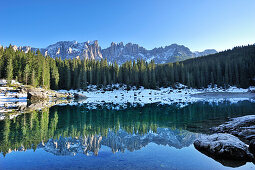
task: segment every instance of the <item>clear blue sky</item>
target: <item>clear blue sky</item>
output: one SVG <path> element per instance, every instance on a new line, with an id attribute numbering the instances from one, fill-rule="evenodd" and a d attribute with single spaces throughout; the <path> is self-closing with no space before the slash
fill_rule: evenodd
<path id="1" fill-rule="evenodd" d="M 174 43 L 182 44 L 188 47 L 193 51 L 211 48 L 218 50 L 228 49 L 234 46 L 255 43 L 255 0 L 124 0 L 68 0 L 3 0 L 0 5 L 0 44 L 6 46 L 10 44 L 21 45 L 29 45 L 35 47 L 45 47 L 50 44 L 63 40 L 76 40 L 79 42 L 90 40 L 98 40 L 102 48 L 109 47 L 111 42 L 118 42 L 122 41 L 125 43 L 131 42 L 136 43 L 148 49 L 168 45 Z"/>

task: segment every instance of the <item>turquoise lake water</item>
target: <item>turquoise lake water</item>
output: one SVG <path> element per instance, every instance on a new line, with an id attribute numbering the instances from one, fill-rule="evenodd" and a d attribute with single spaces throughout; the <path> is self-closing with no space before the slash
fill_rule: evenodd
<path id="1" fill-rule="evenodd" d="M 75 106 L 54 106 L 48 109 L 22 114 L 12 119 L 7 119 L 0 121 L 0 169 L 234 169 L 255 169 L 255 165 L 252 163 L 229 162 L 218 160 L 217 161 L 201 153 L 194 148 L 193 143 L 195 139 L 204 134 L 210 134 L 210 128 L 226 122 L 229 118 L 255 114 L 255 103 L 245 101 L 232 104 L 228 102 L 224 102 L 216 104 L 202 102 L 190 104 L 181 108 L 177 105 L 169 105 L 151 104 L 142 106 L 138 105 L 134 106 L 129 104 L 125 107 L 119 110 L 115 110 L 113 104 L 96 105 L 95 109 L 88 109 L 88 105 L 84 104 Z"/>

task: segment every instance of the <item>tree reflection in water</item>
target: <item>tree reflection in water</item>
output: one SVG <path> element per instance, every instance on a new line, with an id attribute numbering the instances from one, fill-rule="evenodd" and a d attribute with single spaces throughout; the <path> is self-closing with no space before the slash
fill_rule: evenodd
<path id="1" fill-rule="evenodd" d="M 12 151 L 21 151 L 29 149 L 34 149 L 41 148 L 56 155 L 74 155 L 78 153 L 88 154 L 91 152 L 97 155 L 101 145 L 109 146 L 113 152 L 129 150 L 130 151 L 138 150 L 152 142 L 158 144 L 172 146 L 179 149 L 191 145 L 196 138 L 202 133 L 209 133 L 208 129 L 224 122 L 230 117 L 235 117 L 254 113 L 255 103 L 243 102 L 232 104 L 225 102 L 220 104 L 199 103 L 191 104 L 181 109 L 175 105 L 164 105 L 152 104 L 143 106 L 132 107 L 130 104 L 126 109 L 120 110 L 114 110 L 110 109 L 109 104 L 101 105 L 94 110 L 89 110 L 86 105 L 74 106 L 55 106 L 48 109 L 44 109 L 40 111 L 35 111 L 31 113 L 25 113 L 13 119 L 6 119 L 0 122 L 0 152 L 4 155 Z"/>

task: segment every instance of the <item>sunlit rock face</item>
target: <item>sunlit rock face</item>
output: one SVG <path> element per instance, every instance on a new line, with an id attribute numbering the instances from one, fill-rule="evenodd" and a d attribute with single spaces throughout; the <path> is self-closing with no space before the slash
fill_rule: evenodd
<path id="1" fill-rule="evenodd" d="M 68 137 L 61 137 L 58 139 L 51 139 L 44 143 L 42 142 L 37 148 L 42 148 L 46 151 L 52 153 L 56 155 L 75 155 L 79 153 L 86 154 L 92 153 L 97 156 L 102 145 L 107 146 L 112 149 L 112 153 L 119 152 L 123 152 L 126 150 L 132 151 L 139 150 L 144 147 L 150 143 L 154 143 L 160 145 L 167 145 L 179 149 L 190 146 L 193 142 L 198 136 L 198 134 L 192 133 L 185 130 L 180 130 L 178 129 L 172 130 L 168 128 L 158 128 L 156 132 L 148 132 L 144 134 L 139 134 L 133 133 L 131 134 L 123 130 L 120 130 L 116 132 L 110 131 L 108 132 L 107 136 L 95 135 L 81 136 L 76 138 Z"/>
<path id="2" fill-rule="evenodd" d="M 59 57 L 63 59 L 71 59 L 76 58 L 79 56 L 80 59 L 94 59 L 99 60 L 103 58 L 102 54 L 101 53 L 101 48 L 99 45 L 97 40 L 93 41 L 88 41 L 80 43 L 79 43 L 76 41 L 61 41 L 51 45 L 45 48 L 34 48 L 27 46 L 19 47 L 21 51 L 23 51 L 26 53 L 30 50 L 34 52 L 35 52 L 39 49 L 41 53 L 45 56 L 49 56 L 54 58 L 58 58 Z M 13 46 L 14 49 L 17 49 L 17 47 Z"/>
<path id="3" fill-rule="evenodd" d="M 104 49 L 101 48 L 97 40 L 93 41 L 88 41 L 80 43 L 76 41 L 60 41 L 45 48 L 39 48 L 40 52 L 44 55 L 47 56 L 47 55 L 54 58 L 59 57 L 63 59 L 70 59 L 74 58 L 87 59 L 96 59 L 94 60 L 106 59 L 112 63 L 116 61 L 119 64 L 129 61 L 133 61 L 135 60 L 142 59 L 148 62 L 153 60 L 157 63 L 164 63 L 180 61 L 191 58 L 196 57 L 217 53 L 217 51 L 212 49 L 201 52 L 195 51 L 197 52 L 191 52 L 190 49 L 182 45 L 174 44 L 163 47 L 155 48 L 151 50 L 146 49 L 138 44 L 128 43 L 124 45 L 123 42 L 117 43 L 112 42 L 110 46 Z M 21 50 L 26 53 L 30 50 L 36 52 L 38 48 L 34 48 L 27 46 L 19 47 L 13 46 L 14 50 Z"/>
<path id="4" fill-rule="evenodd" d="M 49 46 L 44 49 L 40 49 L 41 52 L 47 52 L 47 56 L 48 55 L 54 58 L 59 57 L 60 57 L 63 59 L 75 58 L 78 56 L 82 59 L 102 59 L 101 48 L 98 44 L 98 41 L 89 41 L 81 43 L 79 43 L 76 41 L 61 41 Z"/>
<path id="5" fill-rule="evenodd" d="M 190 49 L 182 45 L 174 44 L 167 46 L 163 47 L 155 48 L 151 50 L 148 50 L 136 44 L 129 43 L 125 45 L 124 46 L 122 42 L 120 43 L 116 43 L 112 42 L 110 47 L 107 48 L 102 50 L 102 54 L 105 59 L 106 57 L 108 61 L 112 62 L 116 61 L 119 63 L 123 63 L 127 61 L 134 60 L 142 59 L 147 61 L 148 62 L 149 62 L 154 59 L 155 63 L 164 63 L 180 61 L 190 58 L 197 57 L 205 55 L 217 53 L 217 51 L 215 50 L 206 50 L 202 52 L 191 52 Z"/>
<path id="6" fill-rule="evenodd" d="M 214 49 L 207 49 L 201 52 L 197 51 L 194 52 L 194 53 L 196 57 L 204 56 L 217 53 L 218 52 Z"/>

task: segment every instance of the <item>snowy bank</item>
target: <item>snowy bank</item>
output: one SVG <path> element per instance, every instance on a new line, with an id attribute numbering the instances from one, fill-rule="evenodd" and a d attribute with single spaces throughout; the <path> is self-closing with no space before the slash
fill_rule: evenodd
<path id="1" fill-rule="evenodd" d="M 213 88 L 209 87 L 205 89 L 199 89 L 187 88 L 186 86 L 179 84 L 179 87 L 174 89 L 175 88 L 169 87 L 165 88 L 161 88 L 157 90 L 151 89 L 145 89 L 142 87 L 136 90 L 136 87 L 132 87 L 130 90 L 126 90 L 127 88 L 124 84 L 121 88 L 119 84 L 115 84 L 104 89 L 97 89 L 97 86 L 93 85 L 88 86 L 88 91 L 76 90 L 60 90 L 57 92 L 64 93 L 69 93 L 73 94 L 75 93 L 83 95 L 89 97 L 81 103 L 105 103 L 122 104 L 129 103 L 133 104 L 137 103 L 142 105 L 145 104 L 156 103 L 165 104 L 169 104 L 178 103 L 183 106 L 183 107 L 189 103 L 200 102 L 198 101 L 214 102 L 231 101 L 229 102 L 234 103 L 246 100 L 254 102 L 253 98 L 255 95 L 248 92 L 248 89 L 244 89 L 235 87 L 230 87 L 229 89 L 217 88 L 218 87 Z M 209 93 L 214 94 L 217 96 L 213 97 L 204 97 L 203 93 Z M 224 93 L 226 93 L 229 95 L 222 95 Z M 222 93 L 220 95 L 216 95 L 216 94 Z"/>

